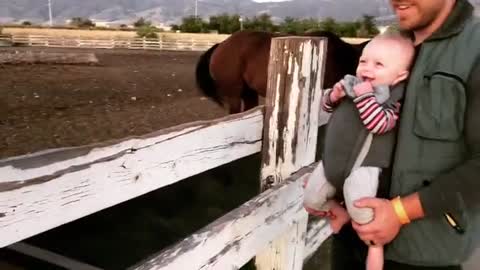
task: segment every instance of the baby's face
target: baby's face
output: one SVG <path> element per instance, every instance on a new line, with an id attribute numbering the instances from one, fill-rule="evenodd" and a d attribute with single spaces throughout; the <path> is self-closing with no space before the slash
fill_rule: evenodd
<path id="1" fill-rule="evenodd" d="M 357 66 L 356 75 L 364 81 L 370 81 L 373 86 L 384 85 L 392 85 L 399 82 L 401 74 L 408 70 L 408 54 L 400 44 L 396 40 L 380 39 L 373 39 L 364 49 L 360 58 L 358 68 Z"/>

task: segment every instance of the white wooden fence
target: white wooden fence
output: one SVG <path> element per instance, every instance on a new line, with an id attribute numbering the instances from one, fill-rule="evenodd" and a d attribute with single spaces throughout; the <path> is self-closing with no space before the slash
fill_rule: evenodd
<path id="1" fill-rule="evenodd" d="M 156 50 L 179 50 L 202 51 L 206 50 L 215 44 L 217 41 L 206 39 L 185 38 L 173 39 L 160 37 L 158 38 L 111 38 L 107 39 L 77 38 L 52 36 L 38 35 L 11 35 L 11 43 L 19 45 L 28 46 L 56 47 L 69 48 L 98 48 L 111 49 L 118 48 L 133 49 Z"/>
<path id="2" fill-rule="evenodd" d="M 310 223 L 307 230 L 307 215 L 302 206 L 303 195 L 302 183 L 314 168 L 314 162 L 322 82 L 325 42 L 322 38 L 297 37 L 293 38 L 277 38 L 273 40 L 270 58 L 267 101 L 265 106 L 243 113 L 215 120 L 189 123 L 142 136 L 80 147 L 49 150 L 25 156 L 14 157 L 0 161 L 0 247 L 13 246 L 24 239 L 157 189 L 161 188 L 202 172 L 261 151 L 263 155 L 261 185 L 265 191 L 236 209 L 174 246 L 132 266 L 131 269 L 164 269 L 173 270 L 196 269 L 237 269 L 255 256 L 257 269 L 286 269 L 290 270 L 301 269 L 304 259 L 310 256 L 330 234 L 330 227 L 323 221 Z"/>

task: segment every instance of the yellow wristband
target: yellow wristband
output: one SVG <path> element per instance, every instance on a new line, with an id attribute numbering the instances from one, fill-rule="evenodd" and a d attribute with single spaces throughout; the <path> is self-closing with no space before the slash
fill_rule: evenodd
<path id="1" fill-rule="evenodd" d="M 399 220 L 402 225 L 407 224 L 411 222 L 406 212 L 401 200 L 400 196 L 397 197 L 391 200 L 393 206 L 396 214 L 399 219 Z"/>

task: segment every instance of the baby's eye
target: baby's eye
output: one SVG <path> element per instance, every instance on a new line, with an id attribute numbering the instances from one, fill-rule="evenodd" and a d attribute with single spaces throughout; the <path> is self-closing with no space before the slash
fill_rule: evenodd
<path id="1" fill-rule="evenodd" d="M 366 63 L 366 60 L 362 59 L 361 60 L 360 58 L 359 63 L 364 64 Z"/>
<path id="2" fill-rule="evenodd" d="M 378 67 L 383 67 L 384 66 L 383 63 L 379 62 L 377 62 L 374 64 Z"/>

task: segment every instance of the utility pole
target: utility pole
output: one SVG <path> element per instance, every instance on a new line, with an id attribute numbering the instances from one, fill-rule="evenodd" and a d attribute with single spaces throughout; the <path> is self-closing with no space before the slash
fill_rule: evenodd
<path id="1" fill-rule="evenodd" d="M 53 26 L 52 13 L 52 9 L 51 0 L 48 0 L 49 16 L 49 24 L 51 28 Z"/>
<path id="2" fill-rule="evenodd" d="M 198 16 L 198 0 L 195 0 L 195 18 L 199 17 Z"/>

